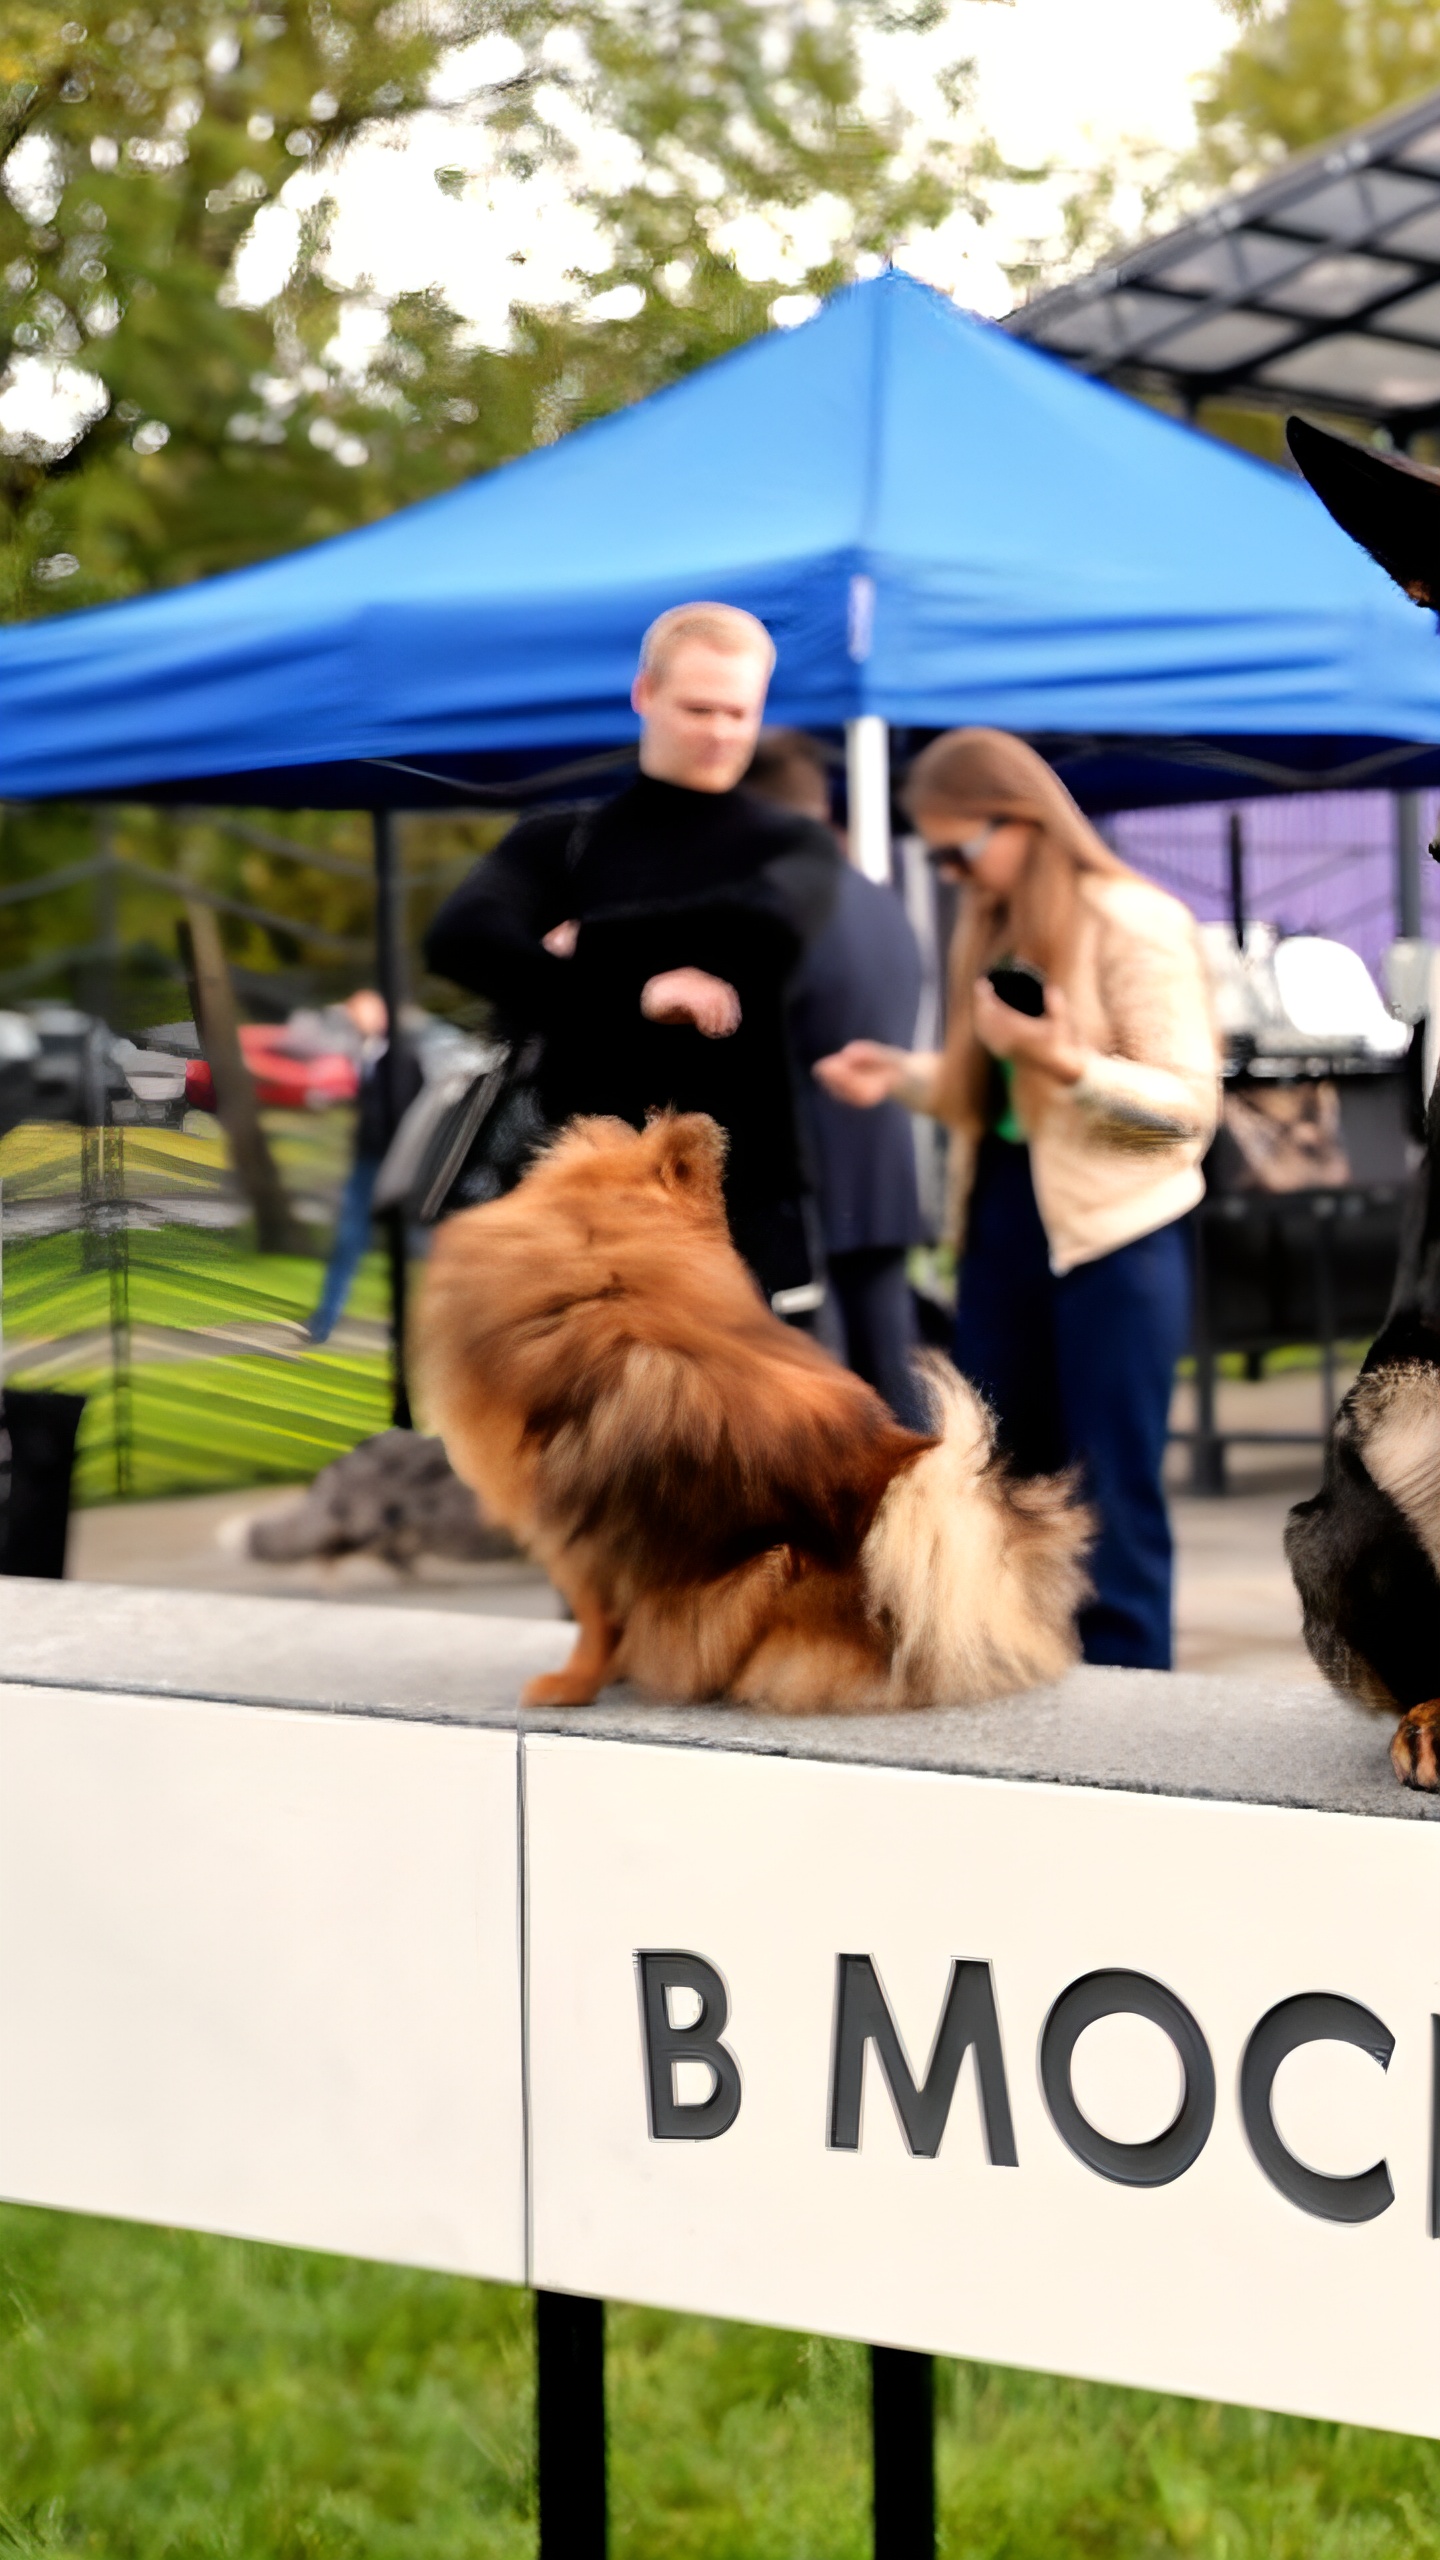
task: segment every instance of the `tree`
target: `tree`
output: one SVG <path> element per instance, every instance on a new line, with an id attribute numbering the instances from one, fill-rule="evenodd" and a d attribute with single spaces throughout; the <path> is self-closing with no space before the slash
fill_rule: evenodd
<path id="1" fill-rule="evenodd" d="M 1323 143 L 1440 83 L 1440 11 L 1433 0 L 1277 0 L 1226 0 L 1242 31 L 1198 93 L 1196 116 L 1202 144 L 1196 167 L 1215 186 L 1260 174 L 1280 160 Z"/>
<path id="2" fill-rule="evenodd" d="M 462 0 L 110 0 L 93 27 L 38 0 L 8 0 L 0 36 L 0 614 L 48 612 L 192 579 L 302 545 L 444 487 L 671 380 L 770 326 L 786 295 L 820 295 L 963 202 L 980 212 L 994 156 L 970 129 L 968 65 L 941 70 L 926 117 L 877 97 L 865 48 L 873 36 L 934 38 L 945 0 Z M 365 822 L 340 815 L 229 824 L 130 809 L 111 818 L 60 808 L 8 813 L 0 858 L 15 880 L 61 872 L 72 885 L 0 908 L 0 1001 L 76 980 L 66 954 L 99 951 L 99 985 L 113 987 L 113 909 L 128 958 L 112 1001 L 129 1023 L 172 1005 L 174 899 L 153 884 L 157 870 L 219 896 L 226 947 L 247 984 L 268 968 L 327 984 L 360 967 L 369 916 Z M 328 203 L 348 147 L 379 132 L 401 137 L 445 54 L 480 36 L 491 69 L 451 111 L 455 157 L 437 176 L 451 194 L 501 178 L 562 185 L 593 217 L 597 261 L 551 307 L 525 295 L 520 262 L 509 344 L 482 347 L 434 293 L 382 301 L 363 282 L 342 288 L 327 265 Z M 252 223 L 300 168 L 321 174 L 288 281 L 263 310 L 236 298 L 234 264 Z M 422 899 L 477 829 L 431 822 L 410 832 Z M 366 297 L 377 306 L 374 351 L 357 372 L 333 343 L 346 303 Z M 277 844 L 309 844 L 331 865 L 307 872 Z M 297 934 L 257 918 L 295 916 Z"/>
<path id="3" fill-rule="evenodd" d="M 782 297 L 820 297 L 960 206 L 984 219 L 986 182 L 1003 164 L 968 122 L 973 65 L 959 60 L 937 73 L 930 117 L 867 100 L 865 34 L 928 36 L 945 22 L 945 0 L 855 0 L 827 14 L 807 0 L 578 0 L 564 12 L 569 61 L 554 61 L 552 0 L 507 0 L 497 21 L 516 46 L 521 67 L 489 119 L 502 164 L 523 176 L 546 166 L 566 172 L 572 199 L 592 214 L 609 255 L 560 312 L 517 308 L 517 333 L 535 374 L 538 415 L 547 434 L 637 397 L 769 328 Z M 585 150 L 556 110 L 562 103 L 629 156 L 630 172 L 609 185 L 587 173 Z M 822 207 L 829 219 L 825 246 L 781 255 L 786 227 L 809 228 Z M 588 306 L 624 295 L 628 315 L 596 320 Z M 771 234 L 775 257 L 754 259 L 757 231 Z M 739 245 L 749 229 L 752 257 Z"/>
<path id="4" fill-rule="evenodd" d="M 787 283 L 747 276 L 726 234 L 744 216 L 791 218 L 823 201 L 830 238 L 787 287 L 815 294 L 976 193 L 985 151 L 924 134 L 899 109 L 866 109 L 861 39 L 867 29 L 928 31 L 943 15 L 942 0 L 854 0 L 832 16 L 805 0 L 446 0 L 426 11 L 366 0 L 212 0 L 104 0 L 125 12 L 92 29 L 39 0 L 11 0 L 0 42 L 0 610 L 14 615 L 95 601 L 228 568 L 373 518 L 631 398 L 767 326 Z M 375 351 L 357 376 L 333 343 L 345 299 L 326 267 L 329 203 L 310 208 L 289 282 L 263 311 L 237 300 L 232 267 L 251 224 L 300 167 L 333 173 L 357 136 L 394 128 L 425 102 L 441 54 L 483 34 L 510 64 L 453 112 L 470 160 L 522 179 L 558 172 L 596 219 L 607 262 L 553 310 L 517 307 L 510 347 L 479 347 L 434 292 L 406 293 L 385 306 Z M 607 186 L 587 166 L 585 134 L 628 156 L 633 174 Z M 950 122 L 964 109 L 964 65 L 938 83 L 937 115 Z M 459 166 L 438 173 L 452 191 L 473 182 Z M 629 317 L 602 315 L 621 286 Z"/>
<path id="5" fill-rule="evenodd" d="M 460 362 L 447 316 L 421 295 L 398 304 L 370 382 L 357 386 L 327 353 L 339 306 L 322 273 L 323 220 L 313 221 L 287 288 L 268 311 L 244 309 L 228 286 L 234 255 L 255 214 L 302 161 L 331 159 L 362 126 L 402 115 L 421 101 L 439 48 L 422 15 L 363 0 L 239 11 L 227 20 L 195 0 L 106 0 L 125 11 L 92 30 L 41 0 L 10 0 L 0 37 L 0 351 L 8 393 L 0 449 L 0 608 L 12 614 L 97 600 L 250 560 L 384 512 L 397 457 L 372 429 L 403 445 L 413 413 L 401 385 L 425 375 L 431 473 L 456 478 L 470 465 L 469 409 L 445 415 Z M 451 0 L 457 34 L 480 25 L 483 0 Z"/>

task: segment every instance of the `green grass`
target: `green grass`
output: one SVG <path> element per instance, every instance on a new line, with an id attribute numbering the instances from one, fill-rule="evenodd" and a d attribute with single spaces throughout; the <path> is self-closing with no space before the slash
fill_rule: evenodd
<path id="1" fill-rule="evenodd" d="M 529 2297 L 511 2289 L 9 2206 L 0 2210 L 0 2553 L 101 2555 L 116 2560 L 530 2560 L 535 2538 L 530 2472 L 532 2359 Z M 1440 2551 L 1440 2447 L 1401 2438 L 980 2367 L 939 2367 L 939 2466 L 944 2560 L 1411 2560 Z M 860 2348 L 771 2331 L 611 2306 L 608 2365 L 613 2560 L 865 2560 L 869 2544 L 865 2357 Z"/>

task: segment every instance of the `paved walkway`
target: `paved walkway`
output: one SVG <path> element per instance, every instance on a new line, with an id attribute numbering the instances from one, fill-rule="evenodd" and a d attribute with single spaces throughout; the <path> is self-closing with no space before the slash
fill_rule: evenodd
<path id="1" fill-rule="evenodd" d="M 1301 1638 L 1299 1605 L 1284 1559 L 1282 1537 L 1288 1508 L 1317 1489 L 1321 1466 L 1322 1385 L 1317 1373 L 1301 1371 L 1257 1382 L 1221 1381 L 1217 1397 L 1217 1421 L 1222 1431 L 1314 1433 L 1312 1444 L 1237 1443 L 1227 1451 L 1227 1495 L 1201 1498 L 1189 1493 L 1189 1448 L 1172 1444 L 1167 1465 L 1177 1549 L 1177 1669 L 1230 1670 L 1272 1678 L 1315 1677 Z M 1188 1428 L 1192 1419 L 1190 1390 L 1178 1389 L 1172 1418 L 1176 1429 Z M 1336 1378 L 1337 1397 L 1347 1390 L 1354 1372 L 1345 1369 Z"/>
<path id="2" fill-rule="evenodd" d="M 1313 1489 L 1313 1478 L 1212 1500 L 1179 1495 L 1171 1504 L 1177 1543 L 1176 1669 L 1196 1671 L 1226 1670 L 1271 1679 L 1313 1680 L 1317 1675 L 1301 1640 L 1299 1603 L 1283 1556 L 1282 1533 L 1290 1502 Z"/>
<path id="3" fill-rule="evenodd" d="M 405 1570 L 364 1554 L 287 1564 L 262 1562 L 249 1556 L 245 1541 L 250 1518 L 293 1503 L 300 1489 L 273 1486 L 180 1499 L 98 1506 L 73 1515 L 67 1561 L 71 1578 L 191 1590 L 333 1599 L 390 1606 L 453 1609 L 486 1614 L 551 1618 L 562 1615 L 559 1600 L 541 1571 L 522 1561 L 461 1563 L 426 1557 Z"/>
<path id="4" fill-rule="evenodd" d="M 553 1617 L 560 1613 L 556 1596 L 540 1572 L 520 1562 L 461 1564 L 427 1558 L 406 1571 L 366 1556 L 289 1565 L 262 1564 L 250 1558 L 243 1543 L 249 1518 L 295 1498 L 282 1487 L 187 1499 L 100 1507 L 75 1516 L 69 1562 L 74 1578 L 190 1589 L 345 1599 L 385 1606 L 437 1608 L 505 1615 Z M 1231 1453 L 1232 1492 L 1222 1498 L 1199 1498 L 1185 1490 L 1189 1454 L 1177 1444 L 1168 1462 L 1177 1545 L 1177 1669 L 1238 1671 L 1297 1681 L 1315 1677 L 1299 1635 L 1299 1610 L 1280 1544 L 1286 1511 L 1318 1481 L 1319 1449 L 1248 1447 Z M 1318 1421 L 1318 1380 L 1305 1375 L 1222 1390 L 1222 1421 L 1228 1428 L 1304 1430 Z"/>

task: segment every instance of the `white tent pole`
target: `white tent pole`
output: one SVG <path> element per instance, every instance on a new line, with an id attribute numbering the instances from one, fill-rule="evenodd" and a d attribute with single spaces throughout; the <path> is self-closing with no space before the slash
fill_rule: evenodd
<path id="1" fill-rule="evenodd" d="M 889 818 L 889 751 L 887 722 L 877 714 L 857 716 L 846 723 L 846 755 L 849 816 L 849 853 L 851 861 L 868 878 L 885 884 L 891 877 Z"/>

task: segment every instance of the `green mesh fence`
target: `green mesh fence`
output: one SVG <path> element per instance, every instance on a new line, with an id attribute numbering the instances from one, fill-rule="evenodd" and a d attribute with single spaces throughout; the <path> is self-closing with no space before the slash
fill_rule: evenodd
<path id="1" fill-rule="evenodd" d="M 328 1460 L 385 1425 L 389 1415 L 389 1371 L 382 1258 L 367 1257 L 337 1336 L 321 1350 L 308 1345 L 302 1326 L 319 1293 L 323 1246 L 348 1157 L 349 1115 L 266 1114 L 268 1132 L 297 1209 L 318 1240 L 316 1256 L 258 1256 L 215 1123 L 193 1114 L 184 1131 L 27 1125 L 0 1139 L 5 1374 L 14 1384 L 82 1391 L 88 1398 L 77 1455 L 76 1500 L 82 1504 L 310 1479 Z"/>

